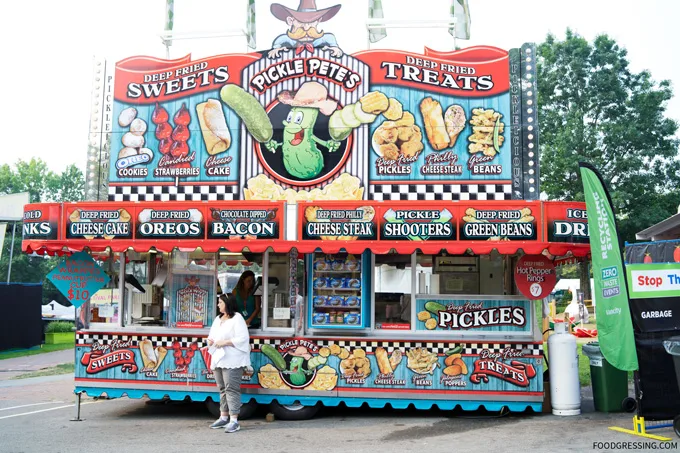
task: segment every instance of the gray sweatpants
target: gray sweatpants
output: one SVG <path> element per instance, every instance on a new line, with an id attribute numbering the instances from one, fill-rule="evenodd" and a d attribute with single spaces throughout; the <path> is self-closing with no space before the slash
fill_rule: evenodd
<path id="1" fill-rule="evenodd" d="M 214 373 L 215 378 L 220 394 L 220 411 L 235 415 L 239 414 L 241 406 L 241 380 L 244 370 L 243 366 L 238 368 L 215 368 Z"/>

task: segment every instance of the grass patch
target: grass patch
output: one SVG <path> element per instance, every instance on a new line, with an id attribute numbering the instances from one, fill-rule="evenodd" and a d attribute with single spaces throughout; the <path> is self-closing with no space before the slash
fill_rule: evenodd
<path id="1" fill-rule="evenodd" d="M 13 350 L 2 352 L 0 352 L 0 360 L 8 359 L 33 355 L 64 350 L 74 349 L 75 345 L 75 337 L 73 343 L 59 344 L 46 344 L 41 347 L 36 347 L 28 349 Z"/>
<path id="2" fill-rule="evenodd" d="M 577 342 L 577 347 L 579 363 L 579 379 L 581 387 L 589 386 L 591 385 L 590 364 L 590 360 L 582 351 L 582 345 L 594 341 L 598 341 L 595 339 L 579 339 Z M 546 359 L 549 363 L 548 352 L 548 346 L 546 341 L 544 344 L 544 352 Z M 628 372 L 628 382 L 633 383 L 633 371 Z"/>
<path id="3" fill-rule="evenodd" d="M 583 354 L 582 349 L 582 344 L 577 344 L 578 355 L 579 361 L 579 380 L 582 386 L 587 386 L 591 384 L 590 365 L 589 358 Z"/>
<path id="4" fill-rule="evenodd" d="M 73 373 L 75 369 L 75 365 L 72 363 L 68 363 L 66 364 L 62 364 L 52 367 L 19 375 L 10 379 L 23 379 L 39 377 L 66 374 Z"/>

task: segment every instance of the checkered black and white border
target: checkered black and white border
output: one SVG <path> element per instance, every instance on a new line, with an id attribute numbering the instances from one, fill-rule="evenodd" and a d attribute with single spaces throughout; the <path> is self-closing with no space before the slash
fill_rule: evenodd
<path id="1" fill-rule="evenodd" d="M 353 349 L 358 348 L 364 349 L 368 353 L 373 353 L 377 347 L 381 347 L 385 348 L 389 354 L 396 349 L 400 349 L 403 351 L 413 348 L 426 348 L 431 351 L 441 355 L 445 354 L 447 350 L 455 347 L 461 345 L 463 348 L 462 354 L 469 355 L 477 355 L 483 350 L 488 350 L 491 352 L 500 352 L 507 349 L 519 350 L 530 356 L 538 356 L 543 354 L 543 344 L 523 343 L 524 344 L 511 343 L 468 343 L 462 344 L 458 342 L 454 343 L 415 341 L 406 342 L 384 341 L 333 340 L 317 339 L 311 340 L 320 347 L 336 344 L 341 347 Z M 287 341 L 287 339 L 252 338 L 252 343 L 254 348 L 258 350 L 261 345 L 266 344 L 277 346 L 283 342 Z"/>
<path id="2" fill-rule="evenodd" d="M 478 343 L 410 341 L 403 342 L 399 341 L 374 341 L 311 339 L 319 347 L 329 346 L 335 344 L 342 348 L 354 349 L 359 348 L 363 349 L 368 353 L 372 353 L 379 347 L 384 347 L 389 354 L 396 349 L 406 350 L 414 348 L 424 348 L 441 355 L 445 354 L 447 350 L 459 345 L 463 347 L 462 355 L 478 355 L 483 349 L 492 352 L 500 352 L 506 349 L 519 350 L 530 356 L 539 356 L 543 354 L 543 345 L 539 343 Z M 132 346 L 137 346 L 140 341 L 148 339 L 156 346 L 171 347 L 175 341 L 179 341 L 182 348 L 187 348 L 193 343 L 198 343 L 199 347 L 207 346 L 204 337 L 195 337 L 144 335 L 124 335 L 89 333 L 79 332 L 76 338 L 76 345 L 89 345 L 96 341 L 104 346 L 110 344 L 115 340 L 126 342 L 132 340 Z M 268 338 L 254 337 L 250 339 L 254 350 L 259 350 L 265 343 L 276 347 L 282 343 L 291 340 L 287 338 Z"/>
<path id="3" fill-rule="evenodd" d="M 374 184 L 370 186 L 369 195 L 372 200 L 381 201 L 402 200 L 427 201 L 492 200 L 510 200 L 512 196 L 512 184 Z"/>
<path id="4" fill-rule="evenodd" d="M 187 185 L 173 186 L 169 185 L 165 186 L 137 186 L 111 185 L 109 188 L 109 201 L 130 201 L 134 202 L 139 201 L 211 201 L 234 200 L 238 199 L 238 187 L 235 185 Z"/>
<path id="5" fill-rule="evenodd" d="M 182 348 L 187 348 L 193 343 L 197 343 L 199 347 L 207 346 L 205 337 L 164 336 L 150 335 L 125 335 L 77 333 L 76 340 L 76 345 L 80 346 L 89 345 L 96 342 L 102 345 L 110 345 L 115 340 L 123 342 L 131 341 L 131 346 L 138 346 L 141 341 L 146 340 L 150 340 L 155 347 L 160 346 L 171 348 L 175 341 L 179 341 Z"/>

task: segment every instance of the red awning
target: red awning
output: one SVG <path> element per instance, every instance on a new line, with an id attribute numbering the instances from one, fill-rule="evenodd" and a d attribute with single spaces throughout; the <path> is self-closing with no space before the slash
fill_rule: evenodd
<path id="1" fill-rule="evenodd" d="M 310 253 L 318 250 L 327 253 L 346 252 L 356 254 L 369 250 L 377 254 L 397 253 L 402 254 L 422 253 L 432 255 L 445 251 L 453 255 L 466 254 L 485 255 L 495 251 L 504 255 L 513 255 L 521 251 L 526 254 L 548 254 L 554 257 L 585 257 L 591 252 L 587 236 L 578 236 L 576 232 L 587 232 L 587 221 L 580 217 L 585 208 L 584 203 L 532 202 L 518 201 L 417 202 L 407 201 L 306 202 L 298 204 L 295 235 L 286 230 L 286 206 L 283 202 L 249 201 L 217 202 L 146 202 L 132 203 L 98 202 L 58 204 L 57 203 L 25 205 L 23 250 L 27 253 L 62 255 L 87 249 L 94 252 L 147 252 L 151 250 L 161 252 L 201 250 L 210 253 L 221 251 L 261 253 L 267 250 L 283 254 L 294 248 L 300 253 Z M 298 240 L 285 240 L 293 236 Z"/>
<path id="2" fill-rule="evenodd" d="M 452 255 L 461 255 L 467 253 L 478 255 L 485 255 L 495 251 L 503 255 L 513 255 L 521 251 L 525 254 L 542 254 L 546 252 L 553 256 L 563 256 L 570 253 L 575 257 L 587 257 L 590 253 L 590 246 L 586 244 L 530 243 L 517 242 L 513 243 L 492 242 L 485 244 L 462 242 L 448 244 L 434 244 L 430 245 L 401 243 L 393 244 L 376 242 L 369 244 L 361 242 L 319 241 L 314 243 L 297 241 L 282 241 L 267 243 L 242 241 L 229 243 L 229 247 L 218 247 L 202 244 L 183 244 L 179 246 L 171 244 L 138 242 L 127 244 L 116 244 L 110 247 L 92 246 L 86 241 L 68 241 L 64 244 L 47 244 L 36 241 L 23 241 L 23 252 L 30 254 L 66 255 L 87 249 L 93 252 L 122 252 L 133 251 L 142 253 L 152 250 L 159 252 L 171 252 L 175 249 L 182 251 L 192 251 L 200 249 L 204 252 L 213 253 L 220 251 L 238 253 L 243 252 L 262 253 L 268 250 L 277 253 L 286 253 L 295 248 L 300 253 L 310 253 L 319 251 L 330 254 L 341 252 L 360 254 L 368 250 L 376 254 L 386 254 L 390 253 L 409 254 L 417 252 L 429 255 L 436 255 L 443 251 Z"/>

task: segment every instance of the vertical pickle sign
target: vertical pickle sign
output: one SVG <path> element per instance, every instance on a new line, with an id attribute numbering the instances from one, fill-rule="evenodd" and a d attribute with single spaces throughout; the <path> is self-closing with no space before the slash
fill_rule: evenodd
<path id="1" fill-rule="evenodd" d="M 617 369 L 630 371 L 637 370 L 638 366 L 632 322 L 628 302 L 628 296 L 616 224 L 609 194 L 599 173 L 589 164 L 579 163 L 584 189 L 592 255 L 594 285 L 597 298 L 596 314 L 598 322 L 598 339 L 604 357 Z"/>

